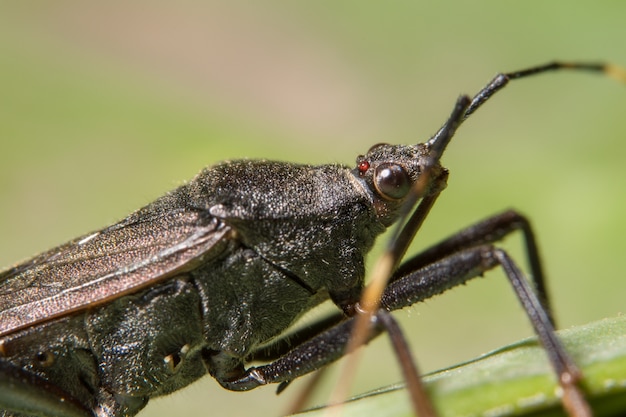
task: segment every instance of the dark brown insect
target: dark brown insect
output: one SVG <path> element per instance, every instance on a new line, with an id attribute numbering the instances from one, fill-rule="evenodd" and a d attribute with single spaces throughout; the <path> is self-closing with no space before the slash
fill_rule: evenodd
<path id="1" fill-rule="evenodd" d="M 150 398 L 175 391 L 208 373 L 229 390 L 248 390 L 268 383 L 281 383 L 283 387 L 296 378 L 320 368 L 344 355 L 348 343 L 360 345 L 387 329 L 396 340 L 400 334 L 388 312 L 402 308 L 467 281 L 498 265 L 503 267 L 545 350 L 564 390 L 564 404 L 571 415 L 584 416 L 590 412 L 578 385 L 581 375 L 556 336 L 534 236 L 527 219 L 512 210 L 487 218 L 397 265 L 447 181 L 448 171 L 440 165 L 440 158 L 459 125 L 510 80 L 553 70 L 569 69 L 594 71 L 626 79 L 614 66 L 580 63 L 554 63 L 498 76 L 474 97 L 461 96 L 443 127 L 427 142 L 409 146 L 378 144 L 358 158 L 354 168 L 337 165 L 316 166 L 264 161 L 229 161 L 206 169 L 189 182 L 113 225 L 55 248 L 0 273 L 0 411 L 0 415 L 95 416 L 134 416 Z M 405 225 L 396 235 L 384 259 L 387 265 L 375 278 L 380 290 L 364 293 L 364 259 L 378 235 L 395 222 Z M 492 245 L 516 229 L 524 234 L 533 282 L 528 282 L 506 253 Z M 329 298 L 338 306 L 337 314 L 291 336 L 289 340 L 280 337 L 298 317 Z M 435 415 L 411 367 L 411 360 L 404 359 L 411 390 L 419 415 Z M 352 332 L 356 319 L 365 323 L 364 331 Z M 267 365 L 245 368 L 250 361 L 262 359 Z M 400 340 L 397 349 L 405 353 Z"/>

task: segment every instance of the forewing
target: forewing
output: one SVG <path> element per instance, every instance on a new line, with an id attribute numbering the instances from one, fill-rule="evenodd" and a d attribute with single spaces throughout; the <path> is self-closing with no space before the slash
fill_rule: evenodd
<path id="1" fill-rule="evenodd" d="M 124 221 L 94 233 L 86 235 L 44 253 L 24 263 L 0 273 L 0 336 L 28 326 L 111 300 L 193 268 L 199 264 L 219 255 L 225 247 L 230 228 L 219 220 L 200 210 L 178 209 L 145 215 L 132 215 Z"/>

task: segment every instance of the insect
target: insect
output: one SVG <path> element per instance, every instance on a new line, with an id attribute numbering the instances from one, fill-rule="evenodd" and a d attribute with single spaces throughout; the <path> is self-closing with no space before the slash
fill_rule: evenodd
<path id="1" fill-rule="evenodd" d="M 205 169 L 192 180 L 107 228 L 84 235 L 0 273 L 0 409 L 3 416 L 134 416 L 154 397 L 176 391 L 208 373 L 227 389 L 244 391 L 270 383 L 286 384 L 343 356 L 350 341 L 363 343 L 390 328 L 388 311 L 403 308 L 467 281 L 497 266 L 502 266 L 531 321 L 564 390 L 564 405 L 571 415 L 584 416 L 590 413 L 578 384 L 581 375 L 556 336 L 534 234 L 527 219 L 512 210 L 487 218 L 397 265 L 447 181 L 448 173 L 439 160 L 459 125 L 510 80 L 554 70 L 589 70 L 626 80 L 626 73 L 612 65 L 557 62 L 496 77 L 474 97 L 461 96 L 443 127 L 427 142 L 409 146 L 378 144 L 357 159 L 355 167 L 245 160 L 226 162 Z M 378 235 L 397 221 L 404 225 L 393 240 L 379 278 L 384 282 L 368 299 L 364 294 L 364 259 Z M 508 254 L 492 245 L 513 231 L 523 232 L 533 281 L 527 281 Z M 280 337 L 301 315 L 330 298 L 338 308 L 336 314 L 288 337 Z M 353 328 L 362 310 L 377 318 L 372 328 L 353 337 Z M 426 397 L 415 407 L 427 415 L 435 415 Z M 266 365 L 247 368 L 249 361 L 264 360 Z M 415 397 L 424 397 L 419 386 L 411 386 Z"/>

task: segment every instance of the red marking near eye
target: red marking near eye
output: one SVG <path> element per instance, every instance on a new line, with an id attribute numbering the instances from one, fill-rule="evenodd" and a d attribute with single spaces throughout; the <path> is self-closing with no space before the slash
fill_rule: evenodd
<path id="1" fill-rule="evenodd" d="M 370 163 L 366 160 L 362 160 L 358 165 L 358 169 L 361 174 L 363 174 L 369 169 L 370 165 Z"/>

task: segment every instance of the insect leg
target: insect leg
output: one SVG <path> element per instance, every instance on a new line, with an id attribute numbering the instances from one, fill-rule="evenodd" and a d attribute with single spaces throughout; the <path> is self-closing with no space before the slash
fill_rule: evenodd
<path id="1" fill-rule="evenodd" d="M 261 347 L 252 353 L 246 358 L 246 362 L 258 361 L 265 362 L 274 361 L 297 346 L 343 321 L 347 319 L 343 313 L 337 312 L 314 322 L 301 329 L 278 338 L 273 341 L 269 344 Z"/>
<path id="2" fill-rule="evenodd" d="M 220 382 L 225 388 L 233 390 L 248 390 L 264 384 L 287 382 L 316 370 L 342 357 L 350 337 L 357 315 L 323 331 L 299 345 L 294 347 L 278 359 L 266 365 L 248 368 L 239 378 Z M 457 252 L 398 279 L 385 289 L 381 302 L 385 310 L 390 311 L 402 308 L 423 300 L 452 287 L 459 285 L 474 277 L 478 276 L 497 265 L 497 261 L 485 249 L 485 245 Z M 366 343 L 381 333 L 384 329 L 376 323 L 379 323 L 376 313 L 371 322 L 372 330 L 365 341 Z"/>
<path id="3" fill-rule="evenodd" d="M 413 407 L 418 416 L 433 417 L 437 415 L 429 395 L 426 390 L 415 360 L 412 355 L 407 341 L 398 323 L 391 313 L 383 308 L 380 308 L 375 316 L 388 334 L 395 352 L 403 374 L 404 380 L 408 388 Z"/>
<path id="4" fill-rule="evenodd" d="M 346 316 L 341 313 L 337 313 L 321 319 L 302 329 L 278 339 L 254 352 L 246 361 L 261 361 L 265 362 L 274 361 L 281 356 L 290 352 L 293 348 L 325 331 L 341 322 L 346 320 Z M 426 395 L 415 363 L 411 358 L 411 354 L 408 345 L 400 328 L 393 316 L 385 310 L 380 309 L 377 316 L 389 335 L 400 362 L 404 365 L 401 370 L 410 369 L 410 372 L 404 372 L 406 380 L 414 378 L 411 385 L 422 387 L 417 391 L 421 397 L 417 402 L 421 405 L 429 408 L 419 415 L 434 415 L 430 407 L 430 402 Z M 326 368 L 321 368 L 316 371 L 314 379 L 310 380 L 308 386 L 297 396 L 298 400 L 293 403 L 288 414 L 292 414 L 302 410 Z M 289 385 L 290 381 L 284 381 L 279 386 L 277 391 L 278 395 Z"/>
<path id="5" fill-rule="evenodd" d="M 28 414 L 55 417 L 59 416 L 70 417 L 93 417 L 93 414 L 78 401 L 55 385 L 40 377 L 15 366 L 0 360 L 0 415 L 3 409 L 11 414 L 11 410 L 20 415 Z"/>
<path id="6" fill-rule="evenodd" d="M 285 353 L 282 357 L 266 365 L 248 368 L 238 378 L 218 381 L 227 389 L 239 391 L 249 390 L 265 384 L 288 382 L 321 368 L 343 356 L 347 345 L 351 338 L 354 323 L 359 316 L 355 316 L 327 329 Z M 480 275 L 498 264 L 489 247 L 480 246 L 457 252 L 398 279 L 385 289 L 381 302 L 384 309 L 388 311 L 399 309 L 429 298 L 450 288 L 461 284 Z M 378 315 L 375 313 L 370 323 L 371 330 L 364 342 L 365 344 L 383 332 L 383 328 L 379 322 Z"/>
<path id="7" fill-rule="evenodd" d="M 405 261 L 394 273 L 390 280 L 394 281 L 408 274 L 449 255 L 463 249 L 480 245 L 498 242 L 511 233 L 518 230 L 522 232 L 526 255 L 530 270 L 530 276 L 539 298 L 554 327 L 555 323 L 552 314 L 551 306 L 536 239 L 530 223 L 526 217 L 513 210 L 507 210 L 480 221 L 454 234 Z"/>
<path id="8" fill-rule="evenodd" d="M 590 415 L 587 403 L 576 384 L 581 375 L 555 334 L 554 329 L 536 294 L 534 289 L 505 252 L 490 245 L 481 245 L 457 251 L 432 263 L 399 277 L 386 288 L 381 299 L 381 307 L 387 311 L 397 310 L 429 298 L 446 290 L 464 283 L 499 265 L 503 267 L 539 338 L 546 351 L 564 392 L 563 401 L 571 415 L 582 416 Z M 356 318 L 352 318 L 321 333 L 291 350 L 274 362 L 263 366 L 250 368 L 238 379 L 227 381 L 221 381 L 224 387 L 233 390 L 248 390 L 264 384 L 287 382 L 325 366 L 343 356 L 347 345 L 351 338 L 352 327 Z M 374 314 L 372 321 L 372 329 L 365 343 L 382 333 L 379 314 Z"/>
<path id="9" fill-rule="evenodd" d="M 577 385 L 583 376 L 559 340 L 548 315 L 535 291 L 506 252 L 490 245 L 482 245 L 457 252 L 398 278 L 388 286 L 381 300 L 381 306 L 388 310 L 395 310 L 426 299 L 467 281 L 498 265 L 502 267 L 512 286 L 514 291 L 528 316 L 541 344 L 543 345 L 563 391 L 562 401 L 565 408 L 571 416 L 591 416 L 591 412 L 582 392 Z"/>

